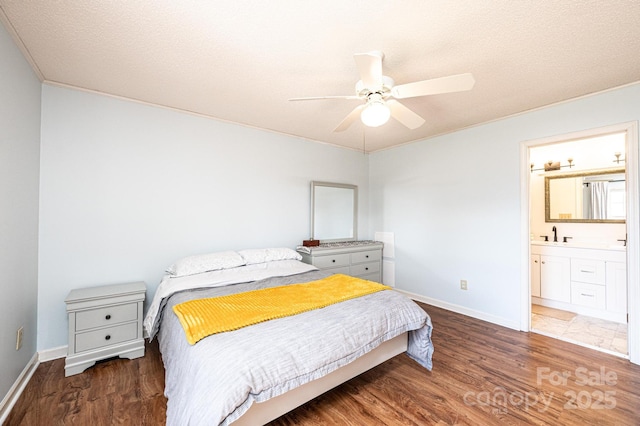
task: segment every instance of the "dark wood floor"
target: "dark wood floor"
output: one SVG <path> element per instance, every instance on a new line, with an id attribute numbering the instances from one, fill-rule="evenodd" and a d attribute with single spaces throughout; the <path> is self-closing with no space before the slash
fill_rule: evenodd
<path id="1" fill-rule="evenodd" d="M 304 405 L 271 423 L 271 426 L 298 425 L 462 425 L 525 424 L 554 425 L 640 425 L 640 368 L 626 360 L 535 334 L 518 332 L 423 304 L 432 317 L 434 325 L 433 339 L 435 347 L 433 371 L 428 372 L 404 354 L 394 358 Z M 164 372 L 156 341 L 148 345 L 145 357 L 137 360 L 114 360 L 101 363 L 79 375 L 65 378 L 63 359 L 41 364 L 8 418 L 6 425 L 157 425 L 165 423 Z"/>

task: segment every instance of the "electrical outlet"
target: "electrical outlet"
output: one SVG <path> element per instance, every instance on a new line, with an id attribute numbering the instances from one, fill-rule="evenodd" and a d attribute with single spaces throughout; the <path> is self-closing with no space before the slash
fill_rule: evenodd
<path id="1" fill-rule="evenodd" d="M 17 330 L 16 343 L 16 351 L 20 349 L 22 347 L 23 337 L 23 327 L 21 327 Z"/>
<path id="2" fill-rule="evenodd" d="M 460 280 L 460 286 L 461 290 L 467 290 L 467 280 Z"/>

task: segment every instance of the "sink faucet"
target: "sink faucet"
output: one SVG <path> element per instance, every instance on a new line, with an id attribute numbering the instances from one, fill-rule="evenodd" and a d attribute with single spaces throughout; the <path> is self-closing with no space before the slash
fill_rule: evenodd
<path id="1" fill-rule="evenodd" d="M 556 226 L 553 226 L 552 230 L 554 234 L 554 237 L 553 242 L 558 242 L 557 237 L 557 230 Z"/>

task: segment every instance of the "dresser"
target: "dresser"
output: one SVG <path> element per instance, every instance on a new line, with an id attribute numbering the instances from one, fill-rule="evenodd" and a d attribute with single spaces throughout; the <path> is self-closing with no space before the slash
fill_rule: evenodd
<path id="1" fill-rule="evenodd" d="M 144 356 L 145 347 L 142 329 L 143 313 L 143 303 L 145 298 L 146 286 L 144 282 L 131 282 L 133 283 L 117 284 L 76 289 L 70 292 L 65 300 L 69 326 L 68 333 L 68 352 L 65 362 L 65 377 L 77 374 L 94 365 L 97 361 L 118 356 L 118 357 L 132 359 Z"/>
<path id="2" fill-rule="evenodd" d="M 308 247 L 300 246 L 296 249 L 302 256 L 302 261 L 315 266 L 319 269 L 328 272 L 345 274 L 376 282 L 382 282 L 382 252 L 383 244 L 380 242 L 365 240 L 367 241 L 350 241 L 344 242 L 324 243 L 314 247 Z"/>

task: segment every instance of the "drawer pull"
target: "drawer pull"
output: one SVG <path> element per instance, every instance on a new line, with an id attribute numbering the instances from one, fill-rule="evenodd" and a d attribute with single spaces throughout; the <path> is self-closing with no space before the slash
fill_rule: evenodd
<path id="1" fill-rule="evenodd" d="M 106 320 L 110 320 L 111 319 L 111 315 L 109 314 L 108 313 L 105 317 Z"/>
<path id="2" fill-rule="evenodd" d="M 581 268 L 580 272 L 585 273 L 595 273 L 595 271 L 589 270 L 582 270 Z"/>
<path id="3" fill-rule="evenodd" d="M 589 294 L 581 293 L 581 296 L 588 297 L 595 297 L 595 295 L 591 294 Z"/>
<path id="4" fill-rule="evenodd" d="M 332 259 L 332 262 L 334 263 L 337 261 L 334 259 Z"/>
<path id="5" fill-rule="evenodd" d="M 110 335 L 106 335 L 105 338 L 105 340 L 110 340 L 111 338 L 111 336 Z"/>
<path id="6" fill-rule="evenodd" d="M 365 267 L 365 270 L 367 271 L 370 269 L 367 267 Z"/>
<path id="7" fill-rule="evenodd" d="M 369 255 L 364 256 L 367 258 L 369 258 Z"/>

